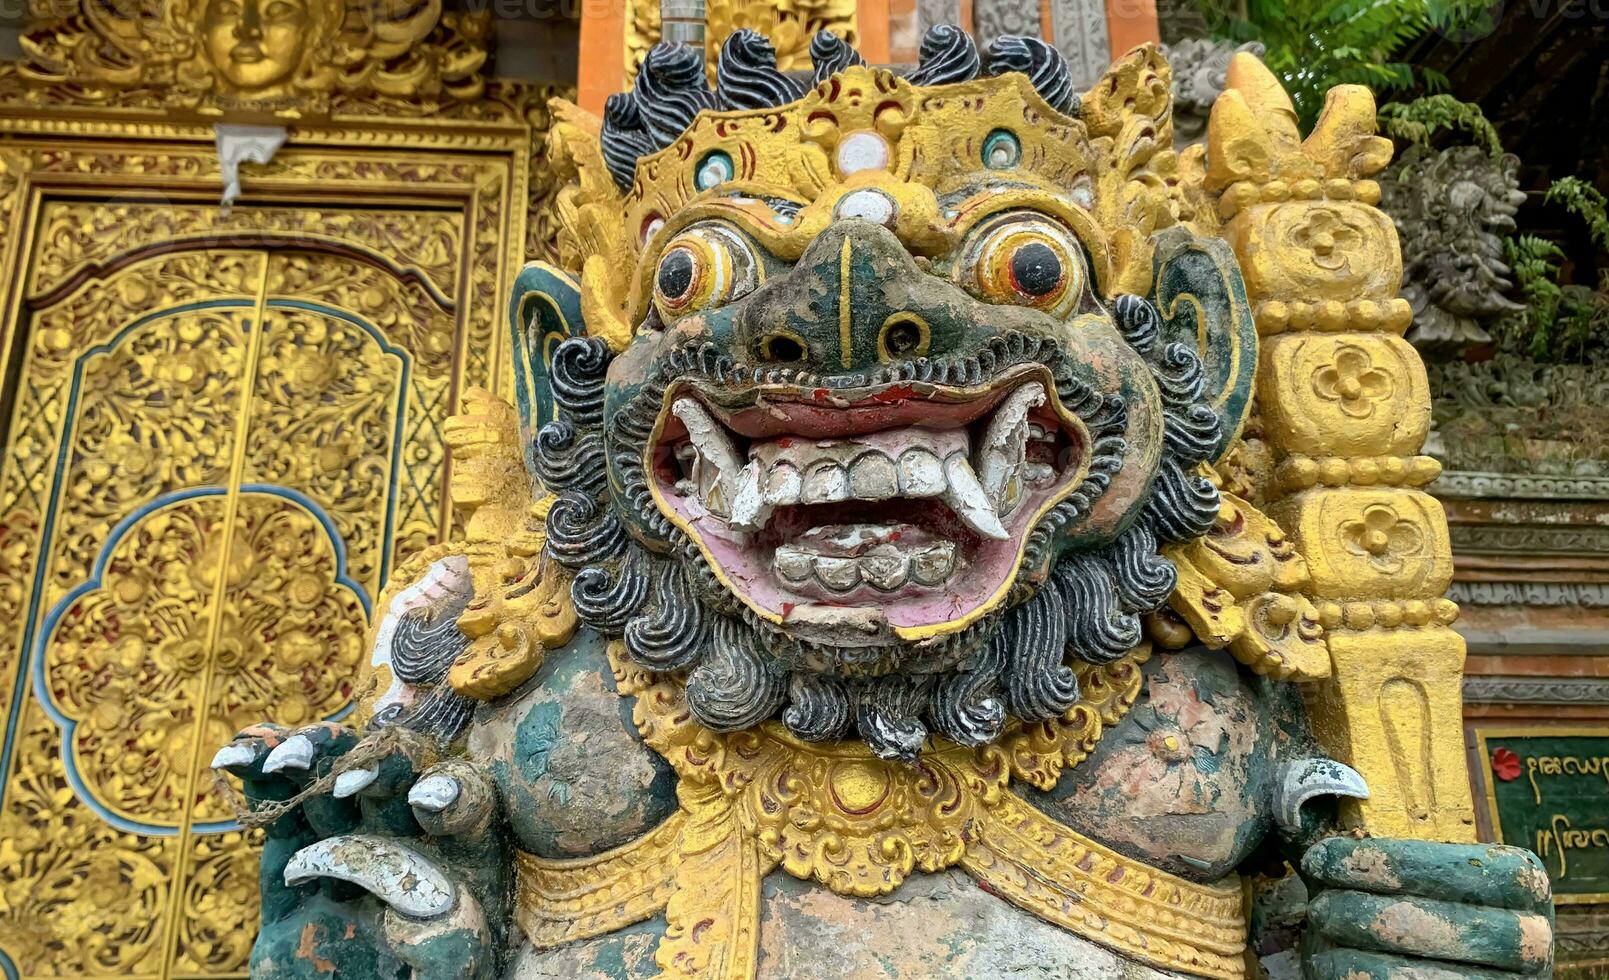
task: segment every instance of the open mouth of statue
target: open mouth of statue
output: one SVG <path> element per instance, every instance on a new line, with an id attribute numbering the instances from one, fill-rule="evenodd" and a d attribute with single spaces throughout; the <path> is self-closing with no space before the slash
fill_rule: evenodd
<path id="1" fill-rule="evenodd" d="M 961 630 L 1003 602 L 1022 560 L 1026 539 L 1040 517 L 1081 483 L 1087 470 L 1089 435 L 1079 419 L 1061 406 L 1046 370 L 1028 365 L 980 388 L 906 382 L 849 389 L 761 386 L 735 396 L 688 381 L 671 388 L 646 457 L 655 499 L 663 513 L 692 537 L 724 584 L 761 617 L 810 629 L 843 625 L 867 643 L 925 639 Z"/>

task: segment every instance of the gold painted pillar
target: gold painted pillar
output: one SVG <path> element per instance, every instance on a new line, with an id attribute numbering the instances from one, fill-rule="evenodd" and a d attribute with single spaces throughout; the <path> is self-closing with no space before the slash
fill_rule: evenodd
<path id="1" fill-rule="evenodd" d="M 1303 686 L 1318 737 L 1329 753 L 1365 775 L 1371 798 L 1347 803 L 1344 819 L 1377 835 L 1472 842 L 1475 828 L 1460 724 L 1464 641 L 1450 628 L 1458 608 L 1443 596 L 1453 571 L 1444 510 L 1423 488 L 1440 472 L 1437 462 L 1419 453 L 1430 426 L 1430 400 L 1424 368 L 1415 350 L 1401 338 L 1412 314 L 1399 292 L 1402 268 L 1395 226 L 1376 206 L 1381 190 L 1372 177 L 1390 160 L 1390 142 L 1375 135 L 1375 101 L 1360 85 L 1334 89 L 1312 134 L 1302 141 L 1289 97 L 1259 60 L 1237 54 L 1209 123 L 1207 188 L 1216 196 L 1224 234 L 1238 255 L 1262 340 L 1256 395 L 1264 431 L 1279 460 L 1271 512 L 1307 559 L 1311 576 L 1309 592 L 1328 635 L 1332 675 Z"/>

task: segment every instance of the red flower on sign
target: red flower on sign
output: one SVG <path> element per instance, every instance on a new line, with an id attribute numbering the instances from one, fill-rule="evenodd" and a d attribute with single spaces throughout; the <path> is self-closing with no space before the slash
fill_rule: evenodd
<path id="1" fill-rule="evenodd" d="M 1519 756 L 1514 752 L 1506 748 L 1498 748 L 1491 755 L 1491 767 L 1498 779 L 1507 782 L 1517 779 L 1521 774 L 1521 762 Z"/>

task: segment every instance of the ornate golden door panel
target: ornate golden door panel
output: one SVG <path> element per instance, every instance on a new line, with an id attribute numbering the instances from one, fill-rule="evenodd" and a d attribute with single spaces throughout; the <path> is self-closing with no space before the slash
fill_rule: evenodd
<path id="1" fill-rule="evenodd" d="M 528 133 L 521 129 L 483 138 L 473 154 L 291 144 L 226 218 L 216 208 L 217 172 L 205 143 L 72 145 L 41 138 L 0 143 L 0 207 L 9 294 L 3 337 L 5 456 L 0 468 L 0 702 L 0 970 L 10 977 L 210 977 L 243 975 L 255 927 L 257 859 L 213 788 L 207 761 L 238 727 L 266 717 L 303 721 L 340 718 L 348 707 L 368 616 L 391 565 L 446 531 L 445 458 L 439 428 L 466 384 L 493 384 L 499 303 L 523 246 Z"/>

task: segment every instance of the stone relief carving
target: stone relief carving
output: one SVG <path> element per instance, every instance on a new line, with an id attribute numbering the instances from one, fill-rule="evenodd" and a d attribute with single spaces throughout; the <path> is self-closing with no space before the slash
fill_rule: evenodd
<path id="1" fill-rule="evenodd" d="M 1396 224 L 1404 255 L 1403 293 L 1413 305 L 1414 317 L 1409 339 L 1423 349 L 1446 352 L 1493 340 L 1485 325 L 1524 308 L 1508 296 L 1513 284 L 1503 259 L 1502 236 L 1515 230 L 1514 214 L 1526 198 L 1517 185 L 1518 158 L 1508 154 L 1495 158 L 1477 146 L 1456 146 L 1434 151 L 1418 145 L 1410 147 L 1382 176 L 1382 207 Z"/>

